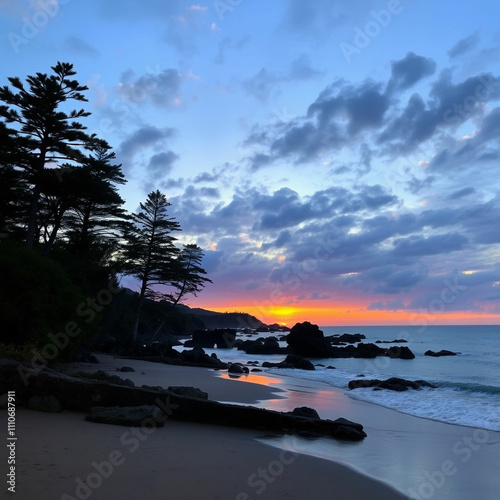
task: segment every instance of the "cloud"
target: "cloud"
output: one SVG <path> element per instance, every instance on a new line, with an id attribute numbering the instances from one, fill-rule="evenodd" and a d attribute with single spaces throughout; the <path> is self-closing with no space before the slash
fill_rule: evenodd
<path id="1" fill-rule="evenodd" d="M 452 59 L 462 56 L 476 48 L 480 41 L 479 34 L 475 33 L 458 41 L 448 52 L 448 56 Z"/>
<path id="2" fill-rule="evenodd" d="M 155 146 L 159 144 L 163 144 L 165 140 L 171 138 L 176 134 L 176 130 L 172 128 L 168 128 L 160 129 L 154 126 L 142 126 L 123 140 L 118 149 L 117 156 L 124 165 L 125 170 L 134 162 L 135 156 L 140 152 L 145 150 L 150 147 Z M 170 161 L 174 160 L 173 155 L 175 154 L 170 151 Z M 166 160 L 166 156 L 160 156 L 158 160 Z M 154 160 L 153 165 L 149 165 L 154 168 L 156 160 Z"/>
<path id="3" fill-rule="evenodd" d="M 180 106 L 182 102 L 180 90 L 183 79 L 180 73 L 174 69 L 164 69 L 166 70 L 148 72 L 136 78 L 133 70 L 128 70 L 122 74 L 121 81 L 117 88 L 118 95 L 125 101 L 136 104 L 149 100 L 156 106 L 169 107 Z"/>
<path id="4" fill-rule="evenodd" d="M 66 47 L 73 52 L 77 54 L 95 58 L 100 56 L 100 52 L 94 47 L 85 41 L 78 37 L 74 36 L 68 36 L 64 42 Z"/>
<path id="5" fill-rule="evenodd" d="M 297 81 L 303 81 L 315 78 L 323 73 L 313 68 L 311 64 L 310 59 L 306 54 L 301 54 L 298 58 L 292 61 L 288 70 L 282 73 L 268 71 L 266 68 L 262 68 L 256 75 L 243 81 L 243 88 L 251 95 L 261 102 L 266 103 L 274 91 L 279 91 L 279 85 L 285 83 L 289 83 Z"/>
<path id="6" fill-rule="evenodd" d="M 150 174 L 156 177 L 161 177 L 172 172 L 174 162 L 179 159 L 178 155 L 171 151 L 167 151 L 156 154 L 151 157 L 148 164 L 147 169 Z"/>
<path id="7" fill-rule="evenodd" d="M 389 79 L 388 88 L 391 92 L 395 90 L 400 91 L 407 90 L 423 78 L 430 76 L 435 73 L 436 67 L 436 63 L 431 59 L 416 55 L 412 52 L 408 52 L 406 56 L 401 60 L 391 62 L 392 74 L 390 81 Z"/>
<path id="8" fill-rule="evenodd" d="M 442 234 L 427 237 L 414 236 L 407 238 L 395 239 L 393 253 L 395 257 L 404 257 L 415 256 L 434 255 L 444 253 L 449 253 L 455 251 L 462 250 L 468 242 L 468 239 L 462 235 L 454 233 Z"/>

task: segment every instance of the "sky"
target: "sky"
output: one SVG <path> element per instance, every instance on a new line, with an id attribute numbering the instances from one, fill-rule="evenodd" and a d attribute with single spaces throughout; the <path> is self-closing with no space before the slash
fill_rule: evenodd
<path id="1" fill-rule="evenodd" d="M 0 0 L 0 85 L 8 84 L 7 77 L 47 73 L 58 60 L 74 64 L 78 81 L 88 86 L 86 109 L 93 114 L 81 122 L 112 146 L 129 182 L 120 190 L 129 211 L 136 211 L 149 192 L 159 189 L 170 199 L 170 213 L 180 224 L 179 243 L 198 243 L 205 251 L 203 264 L 212 282 L 196 297 L 187 297 L 187 305 L 221 311 L 250 312 L 266 323 L 309 321 L 322 325 L 375 325 L 500 324 L 500 13 L 499 1 L 459 2 L 448 0 L 271 0 Z"/>

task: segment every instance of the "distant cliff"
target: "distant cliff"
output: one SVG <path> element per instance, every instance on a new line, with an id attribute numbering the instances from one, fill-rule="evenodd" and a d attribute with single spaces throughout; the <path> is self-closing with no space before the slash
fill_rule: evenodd
<path id="1" fill-rule="evenodd" d="M 184 305 L 178 305 L 177 307 L 182 314 L 191 316 L 202 322 L 205 326 L 206 329 L 221 328 L 249 328 L 253 329 L 265 327 L 266 325 L 255 317 L 247 313 L 235 312 L 229 312 L 221 313 L 198 308 L 190 308 Z"/>

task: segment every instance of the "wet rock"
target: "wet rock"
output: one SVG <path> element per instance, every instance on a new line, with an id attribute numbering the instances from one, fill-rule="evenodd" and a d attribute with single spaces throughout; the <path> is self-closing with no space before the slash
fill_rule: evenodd
<path id="1" fill-rule="evenodd" d="M 415 357 L 414 353 L 407 347 L 405 346 L 392 346 L 394 347 L 390 347 L 387 351 L 387 356 L 388 356 L 393 359 L 414 359 Z"/>
<path id="2" fill-rule="evenodd" d="M 425 352 L 424 355 L 434 357 L 449 356 L 453 356 L 457 355 L 457 353 L 447 350 L 442 350 L 438 352 L 435 352 L 431 350 L 429 350 Z"/>
<path id="3" fill-rule="evenodd" d="M 373 379 L 355 380 L 351 380 L 348 385 L 349 389 L 365 388 L 373 387 L 375 390 L 380 389 L 386 389 L 400 392 L 408 390 L 410 388 L 416 390 L 426 387 L 434 388 L 437 387 L 423 380 L 411 381 L 395 377 L 393 377 L 386 380 Z"/>
<path id="4" fill-rule="evenodd" d="M 320 419 L 319 415 L 315 409 L 309 407 L 303 406 L 304 407 L 299 407 L 295 408 L 292 412 L 288 412 L 291 414 L 303 417 L 318 419 Z"/>

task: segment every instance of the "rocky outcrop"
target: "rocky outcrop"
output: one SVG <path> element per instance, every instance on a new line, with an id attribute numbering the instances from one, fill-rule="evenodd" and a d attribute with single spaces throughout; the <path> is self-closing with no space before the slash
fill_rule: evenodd
<path id="1" fill-rule="evenodd" d="M 335 345 L 345 343 L 355 343 L 360 342 L 367 337 L 363 334 L 356 333 L 354 334 L 344 333 L 344 334 L 325 337 L 328 341 Z"/>
<path id="2" fill-rule="evenodd" d="M 457 355 L 457 353 L 447 350 L 442 350 L 438 352 L 435 352 L 431 350 L 429 350 L 425 352 L 424 355 L 434 357 L 449 356 L 453 356 Z"/>
<path id="3" fill-rule="evenodd" d="M 91 411 L 89 418 L 98 418 L 96 414 L 109 413 L 118 419 L 122 418 L 116 409 L 109 409 L 115 407 L 131 407 L 156 406 L 170 419 L 264 430 L 269 430 L 294 433 L 307 432 L 355 441 L 363 439 L 366 435 L 361 425 L 340 419 L 335 421 L 316 419 L 248 406 L 226 404 L 208 400 L 178 395 L 172 392 L 157 391 L 108 383 L 103 381 L 75 378 L 47 369 L 36 369 L 19 363 L 0 360 L 0 394 L 10 391 L 16 391 L 16 400 L 19 405 L 25 404 L 33 396 L 53 395 L 59 400 L 64 409 L 75 411 Z M 158 418 L 161 422 L 162 416 L 154 410 L 144 418 Z M 97 411 L 94 407 L 107 407 L 107 410 Z M 126 425 L 133 425 L 128 420 Z M 141 426 L 147 421 L 142 420 Z"/>
<path id="4" fill-rule="evenodd" d="M 374 343 L 382 343 L 386 344 L 397 343 L 407 343 L 407 340 L 403 339 L 395 339 L 391 341 L 382 340 L 378 340 Z"/>
<path id="5" fill-rule="evenodd" d="M 386 389 L 400 392 L 405 391 L 411 388 L 415 390 L 419 390 L 423 387 L 429 387 L 434 388 L 437 387 L 423 380 L 411 381 L 399 378 L 393 377 L 386 380 L 371 379 L 351 380 L 348 385 L 349 389 L 365 388 L 373 387 L 375 390 Z"/>
<path id="6" fill-rule="evenodd" d="M 253 340 L 248 340 L 242 341 L 237 343 L 237 349 L 243 351 L 248 354 L 258 355 L 279 354 L 286 353 L 288 348 L 280 347 L 277 339 L 273 337 L 269 338 L 261 338 Z"/>
<path id="7" fill-rule="evenodd" d="M 358 343 L 358 346 L 350 345 L 343 347 L 332 347 L 331 350 L 330 357 L 337 358 L 374 358 L 378 356 L 386 354 L 386 349 L 381 348 L 374 344 L 370 343 Z"/>
<path id="8" fill-rule="evenodd" d="M 302 323 L 297 323 L 290 331 L 287 337 L 287 342 L 294 354 L 305 357 L 320 358 L 330 357 L 331 349 L 330 343 L 325 338 L 323 333 L 316 324 L 314 325 L 306 321 Z"/>

